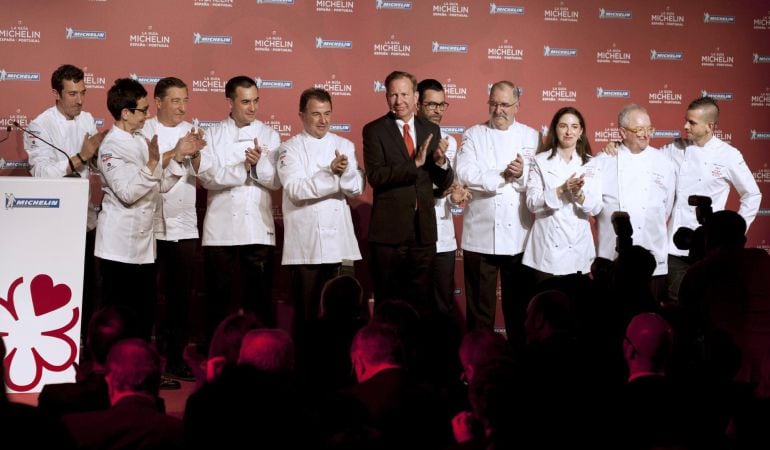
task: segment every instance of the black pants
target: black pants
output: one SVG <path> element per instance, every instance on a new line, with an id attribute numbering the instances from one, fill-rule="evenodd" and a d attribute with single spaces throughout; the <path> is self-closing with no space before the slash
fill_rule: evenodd
<path id="1" fill-rule="evenodd" d="M 501 302 L 507 336 L 513 346 L 523 345 L 525 337 L 524 324 L 526 317 L 526 308 L 534 288 L 534 275 L 532 269 L 522 265 L 523 253 L 515 255 L 493 255 L 464 251 L 464 269 L 466 292 L 466 321 L 469 330 L 478 329 L 494 329 L 497 300 L 497 280 L 499 271 L 501 288 Z"/>
<path id="2" fill-rule="evenodd" d="M 455 303 L 455 297 L 454 293 L 455 289 L 455 271 L 456 251 L 452 251 L 436 253 L 432 275 L 433 281 L 433 287 L 434 301 L 439 312 L 453 318 L 460 315 Z"/>
<path id="3" fill-rule="evenodd" d="M 157 300 L 156 295 L 156 267 L 155 263 L 147 264 L 130 264 L 103 259 L 98 259 L 102 276 L 102 300 L 106 306 L 118 306 L 123 307 L 132 315 L 128 319 L 135 328 L 138 336 L 149 341 L 152 334 Z"/>
<path id="4" fill-rule="evenodd" d="M 688 258 L 669 254 L 668 257 L 668 296 L 670 301 L 674 304 L 678 304 L 678 294 L 681 283 L 685 275 L 691 264 Z"/>
<path id="5" fill-rule="evenodd" d="M 436 251 L 435 242 L 428 245 L 415 244 L 393 245 L 374 243 L 370 243 L 370 269 L 373 281 L 376 306 L 387 300 L 394 299 L 404 300 L 416 308 L 419 312 L 430 313 L 435 311 L 435 307 L 432 303 L 432 272 Z"/>
<path id="6" fill-rule="evenodd" d="M 272 299 L 273 255 L 273 246 L 253 244 L 237 246 L 212 246 L 204 247 L 204 259 L 207 292 L 206 311 L 207 340 L 210 340 L 216 327 L 227 315 L 236 312 L 240 307 L 246 312 L 254 312 L 266 327 L 275 326 L 275 310 Z"/>
<path id="7" fill-rule="evenodd" d="M 97 263 L 98 259 L 94 255 L 96 229 L 86 232 L 86 239 L 84 265 L 83 296 L 82 305 L 81 334 L 81 338 L 84 343 L 85 341 L 90 320 L 94 313 L 102 304 L 101 298 L 100 271 Z"/>
<path id="8" fill-rule="evenodd" d="M 197 244 L 197 239 L 185 239 L 176 241 L 157 240 L 158 257 L 157 262 L 165 299 L 164 313 L 160 315 L 162 318 L 157 325 L 156 332 L 159 343 L 159 349 L 164 352 L 167 359 L 167 365 L 179 367 L 183 364 L 182 353 L 190 338 L 190 313 L 194 302 L 192 297 L 194 261 Z"/>

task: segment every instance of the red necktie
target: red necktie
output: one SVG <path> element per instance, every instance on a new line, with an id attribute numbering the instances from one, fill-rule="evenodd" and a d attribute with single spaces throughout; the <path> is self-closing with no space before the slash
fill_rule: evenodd
<path id="1" fill-rule="evenodd" d="M 415 151 L 414 147 L 414 143 L 409 132 L 409 125 L 406 123 L 404 123 L 403 128 L 404 140 L 407 150 L 409 157 L 413 159 Z"/>

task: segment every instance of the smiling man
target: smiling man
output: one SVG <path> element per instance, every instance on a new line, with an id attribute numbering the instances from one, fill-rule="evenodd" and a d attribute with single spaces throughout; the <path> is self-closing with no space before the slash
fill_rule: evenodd
<path id="1" fill-rule="evenodd" d="M 406 72 L 394 71 L 385 80 L 386 91 L 385 95 L 389 110 L 387 114 L 365 125 L 363 132 L 363 147 L 367 179 L 373 188 L 373 207 L 369 226 L 370 268 L 374 283 L 375 299 L 378 303 L 393 298 L 405 300 L 422 310 L 435 311 L 436 306 L 428 303 L 432 287 L 431 273 L 436 251 L 437 229 L 434 207 L 433 184 L 443 191 L 451 186 L 454 176 L 448 160 L 438 144 L 441 137 L 440 128 L 429 120 L 415 115 L 418 97 L 416 77 Z"/>
<path id="2" fill-rule="evenodd" d="M 633 230 L 632 242 L 652 252 L 656 261 L 652 289 L 658 301 L 666 301 L 666 275 L 668 271 L 668 248 L 667 221 L 672 209 L 675 194 L 676 176 L 672 163 L 663 153 L 649 145 L 654 133 L 650 117 L 645 108 L 635 104 L 629 104 L 622 109 L 618 115 L 619 134 L 623 139 L 615 157 L 601 152 L 595 160 L 602 174 L 602 210 L 597 216 L 598 242 L 598 256 L 610 260 L 616 259 L 616 235 L 612 222 L 612 214 L 617 211 L 628 212 Z"/>
<path id="3" fill-rule="evenodd" d="M 271 293 L 272 283 L 273 249 L 276 244 L 271 191 L 279 188 L 280 184 L 274 168 L 280 139 L 276 131 L 256 118 L 260 99 L 255 80 L 246 76 L 237 76 L 226 82 L 225 93 L 230 110 L 229 117 L 216 126 L 207 130 L 206 137 L 208 148 L 203 152 L 198 173 L 199 180 L 208 191 L 206 216 L 204 220 L 202 244 L 204 248 L 204 258 L 208 298 L 206 303 L 207 337 L 211 337 L 216 326 L 229 312 L 234 312 L 241 306 L 247 311 L 256 313 L 267 327 L 275 322 Z M 240 267 L 240 286 L 234 286 L 235 275 Z M 232 299 L 236 301 L 242 299 L 241 305 L 229 305 Z M 229 306 L 234 306 L 235 310 L 228 310 Z"/>
<path id="4" fill-rule="evenodd" d="M 762 196 L 757 184 L 740 151 L 731 145 L 714 136 L 720 113 L 718 103 L 712 97 L 701 97 L 688 104 L 684 125 L 687 141 L 677 141 L 662 148 L 673 161 L 677 175 L 677 182 L 675 200 L 668 226 L 669 244 L 669 297 L 676 302 L 681 280 L 690 264 L 687 250 L 678 249 L 673 242 L 673 236 L 680 227 L 697 228 L 699 225 L 697 221 L 695 207 L 688 204 L 688 198 L 692 195 L 707 196 L 711 198 L 713 212 L 724 210 L 731 185 L 735 188 L 740 197 L 740 207 L 738 212 L 745 220 L 748 228 L 758 212 Z"/>
<path id="5" fill-rule="evenodd" d="M 95 155 L 106 132 L 98 133 L 93 116 L 83 110 L 86 94 L 84 72 L 76 66 L 66 64 L 56 68 L 51 77 L 51 86 L 55 101 L 55 105 L 47 109 L 31 122 L 28 130 L 42 139 L 37 139 L 28 134 L 24 134 L 24 145 L 28 157 L 32 177 L 51 178 L 63 177 L 71 173 L 70 162 L 81 177 L 88 178 L 90 174 L 89 163 Z M 97 278 L 94 255 L 95 230 L 99 205 L 91 199 L 88 209 L 83 292 L 83 315 L 81 336 L 85 337 L 86 325 L 98 304 L 95 279 Z M 66 152 L 70 161 L 61 153 L 47 144 L 43 140 L 51 143 Z"/>
<path id="6" fill-rule="evenodd" d="M 195 380 L 182 358 L 182 352 L 189 339 L 188 324 L 189 310 L 193 304 L 191 296 L 193 281 L 194 264 L 198 235 L 196 207 L 196 174 L 200 164 L 200 151 L 205 145 L 202 131 L 193 129 L 193 125 L 185 120 L 189 98 L 186 84 L 178 78 L 168 77 L 160 80 L 155 86 L 154 100 L 157 110 L 157 116 L 146 120 L 142 132 L 148 140 L 156 135 L 163 166 L 178 172 L 179 178 L 169 191 L 161 194 L 161 220 L 156 224 L 155 235 L 157 241 L 158 267 L 164 281 L 166 306 L 165 321 L 157 325 L 157 335 L 166 354 L 166 371 L 173 376 L 190 381 Z M 187 147 L 195 148 L 195 153 L 186 157 Z M 177 164 L 170 164 L 172 158 Z"/>
<path id="7" fill-rule="evenodd" d="M 462 148 L 457 157 L 457 171 L 460 182 L 467 186 L 473 195 L 464 213 L 462 240 L 467 306 L 466 320 L 469 329 L 493 329 L 495 320 L 497 278 L 500 273 L 502 306 L 508 338 L 515 345 L 524 344 L 524 320 L 533 282 L 531 270 L 522 264 L 525 241 L 533 222 L 531 213 L 527 210 L 525 194 L 530 164 L 539 143 L 538 132 L 516 120 L 520 105 L 519 89 L 514 83 L 504 80 L 492 84 L 487 104 L 489 116 L 487 121 L 469 128 L 463 136 Z"/>
<path id="8" fill-rule="evenodd" d="M 277 170 L 283 189 L 282 208 L 285 228 L 282 265 L 289 265 L 294 307 L 294 324 L 295 341 L 300 351 L 304 348 L 303 330 L 306 322 L 317 317 L 322 288 L 327 281 L 338 275 L 343 260 L 361 260 L 360 254 L 347 199 L 359 196 L 363 192 L 365 181 L 358 167 L 353 143 L 329 131 L 332 115 L 332 100 L 327 90 L 310 88 L 301 93 L 299 105 L 299 116 L 303 124 L 304 130 L 279 146 Z"/>

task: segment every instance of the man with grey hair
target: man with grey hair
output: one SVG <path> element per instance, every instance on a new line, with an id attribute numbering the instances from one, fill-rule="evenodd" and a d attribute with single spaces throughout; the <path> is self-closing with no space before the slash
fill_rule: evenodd
<path id="1" fill-rule="evenodd" d="M 661 149 L 672 161 L 677 178 L 675 198 L 668 226 L 668 294 L 670 301 L 678 302 L 678 292 L 681 281 L 691 262 L 688 258 L 689 250 L 677 248 L 674 242 L 674 233 L 683 226 L 695 230 L 699 225 L 696 214 L 696 207 L 689 204 L 688 198 L 692 195 L 706 196 L 711 198 L 713 211 L 724 210 L 731 184 L 740 196 L 740 207 L 738 212 L 745 220 L 748 227 L 754 219 L 759 209 L 762 196 L 757 184 L 740 151 L 713 134 L 719 119 L 719 106 L 713 98 L 706 96 L 694 100 L 688 105 L 684 127 L 687 139 L 678 139 Z M 604 152 L 613 155 L 616 151 L 616 144 L 612 143 L 605 147 Z"/>
<path id="2" fill-rule="evenodd" d="M 262 371 L 278 374 L 291 374 L 294 369 L 294 345 L 289 333 L 279 329 L 256 329 L 248 332 L 243 338 L 239 355 L 238 363 L 252 366 Z"/>
<path id="3" fill-rule="evenodd" d="M 464 215 L 462 241 L 467 307 L 467 325 L 470 330 L 480 328 L 490 329 L 494 327 L 497 298 L 497 278 L 500 271 L 503 312 L 508 338 L 516 344 L 523 344 L 525 311 L 533 279 L 532 272 L 521 263 L 526 237 L 532 225 L 532 216 L 526 208 L 525 193 L 530 163 L 540 142 L 537 131 L 515 120 L 519 107 L 519 88 L 509 81 L 500 81 L 492 85 L 488 102 L 489 120 L 466 130 L 457 160 L 457 173 L 461 184 L 466 185 L 472 194 Z"/>
<path id="4" fill-rule="evenodd" d="M 618 114 L 618 126 L 622 141 L 615 156 L 601 153 L 596 157 L 596 162 L 602 173 L 602 210 L 597 216 L 598 240 L 598 257 L 614 260 L 621 249 L 616 248 L 616 235 L 611 218 L 616 211 L 628 212 L 633 233 L 632 240 L 628 245 L 639 245 L 652 252 L 656 261 L 653 282 L 653 290 L 658 300 L 665 300 L 665 276 L 668 270 L 668 237 L 666 224 L 673 205 L 676 185 L 676 176 L 673 165 L 666 155 L 649 145 L 654 132 L 649 115 L 644 107 L 634 104 L 628 104 Z"/>

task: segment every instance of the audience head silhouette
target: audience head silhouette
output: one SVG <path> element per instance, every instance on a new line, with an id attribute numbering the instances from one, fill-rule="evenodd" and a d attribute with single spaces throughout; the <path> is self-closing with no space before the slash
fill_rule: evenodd
<path id="1" fill-rule="evenodd" d="M 120 399 L 129 395 L 142 395 L 157 396 L 159 388 L 161 373 L 160 357 L 154 349 L 144 340 L 137 338 L 129 338 L 121 341 L 112 346 L 107 358 L 107 373 L 106 378 L 110 396 L 110 400 L 113 405 Z"/>
<path id="2" fill-rule="evenodd" d="M 503 336 L 493 331 L 484 329 L 479 329 L 468 332 L 463 338 L 459 351 L 459 357 L 462 365 L 464 378 L 468 383 L 472 383 L 474 377 L 480 369 L 502 358 L 507 357 L 509 353 L 508 344 Z"/>
<path id="3" fill-rule="evenodd" d="M 355 319 L 368 316 L 368 311 L 363 301 L 363 290 L 359 282 L 354 277 L 347 275 L 343 275 L 334 278 L 326 282 L 321 293 L 321 315 L 328 318 L 345 319 Z"/>
<path id="4" fill-rule="evenodd" d="M 669 323 L 656 313 L 642 313 L 633 317 L 627 328 L 624 343 L 624 353 L 626 361 L 629 366 L 631 376 L 639 372 L 648 372 L 663 373 L 671 351 L 673 338 L 673 332 Z"/>
<path id="5" fill-rule="evenodd" d="M 256 329 L 248 332 L 244 337 L 241 345 L 238 363 L 242 365 L 250 365 L 262 371 L 279 374 L 291 374 L 294 369 L 294 345 L 289 333 L 279 329 Z"/>
<path id="6" fill-rule="evenodd" d="M 398 335 L 394 329 L 386 325 L 374 323 L 362 327 L 356 334 L 351 345 L 350 355 L 353 367 L 358 382 L 365 381 L 383 370 L 401 367 L 403 360 L 403 349 Z"/>
<path id="7" fill-rule="evenodd" d="M 549 290 L 540 293 L 531 299 L 527 309 L 527 315 L 525 323 L 525 327 L 527 338 L 527 342 L 538 342 L 557 334 L 570 332 L 572 328 L 572 317 L 570 301 L 569 297 L 563 292 L 556 290 Z"/>

